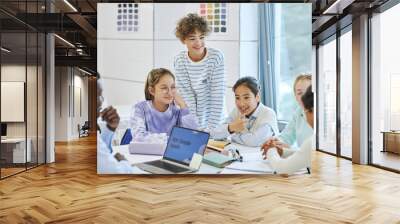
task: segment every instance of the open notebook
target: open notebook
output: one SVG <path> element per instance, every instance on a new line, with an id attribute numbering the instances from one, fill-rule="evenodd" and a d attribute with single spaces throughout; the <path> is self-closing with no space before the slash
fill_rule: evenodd
<path id="1" fill-rule="evenodd" d="M 255 151 L 251 152 L 247 151 L 242 151 L 241 154 L 243 157 L 243 162 L 235 162 L 225 167 L 221 174 L 230 174 L 247 173 L 245 174 L 252 173 L 264 173 L 268 174 L 268 173 L 272 174 L 274 172 L 273 171 L 268 162 L 264 160 L 263 159 L 260 151 Z"/>

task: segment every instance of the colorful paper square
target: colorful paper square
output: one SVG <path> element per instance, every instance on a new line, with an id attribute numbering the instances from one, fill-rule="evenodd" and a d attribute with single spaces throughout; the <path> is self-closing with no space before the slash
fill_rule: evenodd
<path id="1" fill-rule="evenodd" d="M 137 32 L 139 29 L 139 4 L 135 4 L 129 3 L 130 4 L 123 3 L 119 4 L 118 3 L 117 14 L 117 31 L 122 32 Z"/>
<path id="2" fill-rule="evenodd" d="M 211 31 L 215 33 L 226 33 L 227 31 L 227 24 L 226 20 L 227 16 L 226 3 L 200 3 L 199 8 L 199 12 L 201 17 L 205 18 L 209 24 Z"/>

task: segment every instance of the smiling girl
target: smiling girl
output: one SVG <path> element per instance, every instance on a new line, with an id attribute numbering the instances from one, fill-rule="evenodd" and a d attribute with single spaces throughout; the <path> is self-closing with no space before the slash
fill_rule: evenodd
<path id="1" fill-rule="evenodd" d="M 132 107 L 131 114 L 131 124 L 133 139 L 138 141 L 142 138 L 153 133 L 165 133 L 169 136 L 173 126 L 179 126 L 194 129 L 198 128 L 195 117 L 191 115 L 184 100 L 182 98 L 177 91 L 175 84 L 175 77 L 169 70 L 162 68 L 150 70 L 145 85 L 145 96 L 146 100 L 138 103 Z"/>
<path id="2" fill-rule="evenodd" d="M 243 77 L 237 81 L 233 87 L 233 90 L 235 94 L 235 101 L 236 107 L 230 114 L 223 124 L 211 131 L 211 136 L 215 139 L 221 139 L 231 137 L 230 141 L 249 146 L 261 146 L 264 141 L 264 139 L 278 134 L 278 128 L 276 114 L 272 109 L 265 106 L 260 102 L 260 88 L 256 79 L 252 77 Z"/>

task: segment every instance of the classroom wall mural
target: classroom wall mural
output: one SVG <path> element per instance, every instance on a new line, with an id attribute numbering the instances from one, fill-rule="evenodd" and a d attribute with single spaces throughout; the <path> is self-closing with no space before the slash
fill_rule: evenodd
<path id="1" fill-rule="evenodd" d="M 210 26 L 213 33 L 226 33 L 228 25 L 227 24 L 228 19 L 227 14 L 227 3 L 200 3 L 199 6 L 199 15 L 206 19 L 208 22 Z"/>
<path id="2" fill-rule="evenodd" d="M 118 4 L 117 17 L 117 31 L 122 32 L 138 32 L 140 26 L 139 25 L 139 4 L 135 3 L 120 3 Z"/>

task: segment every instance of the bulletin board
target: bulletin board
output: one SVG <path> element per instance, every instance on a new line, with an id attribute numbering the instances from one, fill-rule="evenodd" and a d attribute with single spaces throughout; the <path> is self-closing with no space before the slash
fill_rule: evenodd
<path id="1" fill-rule="evenodd" d="M 1 122 L 24 122 L 24 113 L 25 91 L 25 82 L 1 82 Z"/>

